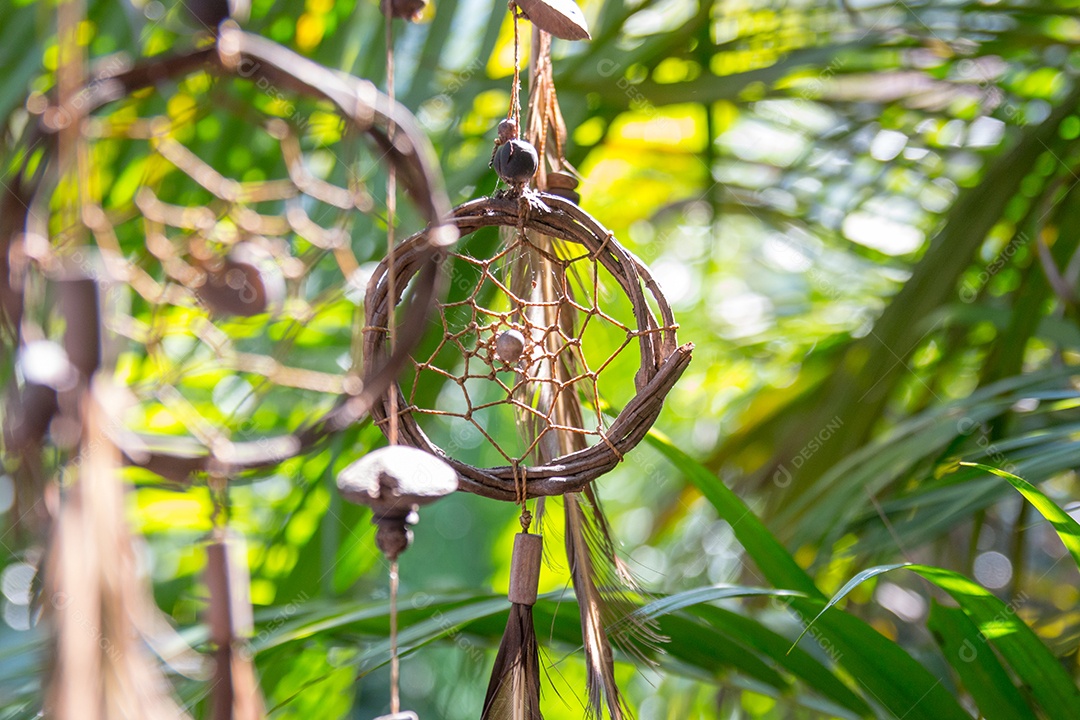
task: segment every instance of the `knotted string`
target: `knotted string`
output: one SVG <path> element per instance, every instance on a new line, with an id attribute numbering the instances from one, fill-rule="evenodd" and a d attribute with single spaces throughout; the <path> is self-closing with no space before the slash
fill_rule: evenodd
<path id="1" fill-rule="evenodd" d="M 528 533 L 532 520 L 532 514 L 527 507 L 527 499 L 526 472 L 525 468 L 520 467 L 519 461 L 515 459 L 512 464 L 514 478 L 515 494 L 515 502 L 521 507 L 520 520 L 522 531 Z"/>
<path id="2" fill-rule="evenodd" d="M 520 48 L 519 17 L 520 11 L 515 0 L 511 0 L 509 6 L 513 20 L 514 36 L 514 53 L 513 80 L 508 118 L 516 122 L 517 128 L 521 127 L 520 79 Z"/>
<path id="3" fill-rule="evenodd" d="M 390 696 L 391 713 L 398 713 L 400 709 L 400 660 L 398 652 L 398 611 L 397 604 L 399 585 L 398 561 L 396 557 L 390 561 L 389 576 L 389 638 L 391 658 L 390 677 Z M 387 219 L 387 279 L 388 293 L 392 303 L 396 302 L 395 226 L 396 216 L 396 166 L 391 162 L 388 167 L 386 199 Z M 382 7 L 385 20 L 386 72 L 387 95 L 391 105 L 395 102 L 393 14 L 389 0 L 383 0 Z M 396 390 L 392 388 L 389 394 L 388 439 L 390 445 L 398 444 L 398 398 Z M 396 337 L 396 323 L 392 312 L 388 320 L 388 343 L 391 357 L 395 351 Z M 396 126 L 390 121 L 387 132 L 388 141 L 393 144 Z"/>

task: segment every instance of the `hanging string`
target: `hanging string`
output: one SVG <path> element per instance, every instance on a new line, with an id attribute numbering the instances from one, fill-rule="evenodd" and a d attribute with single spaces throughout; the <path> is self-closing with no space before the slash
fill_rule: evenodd
<path id="1" fill-rule="evenodd" d="M 397 300 L 396 288 L 395 235 L 396 209 L 396 166 L 391 162 L 388 167 L 386 200 L 387 208 L 387 258 L 388 270 L 387 275 L 388 295 L 392 306 Z M 391 104 L 395 102 L 394 59 L 393 44 L 393 15 L 389 6 L 389 0 L 384 0 L 386 55 L 386 72 L 387 94 Z M 388 438 L 391 445 L 398 444 L 398 399 L 396 391 L 389 394 L 389 421 Z M 391 316 L 388 320 L 388 341 L 390 353 L 394 353 L 396 340 L 396 320 Z M 387 135 L 390 142 L 394 142 L 395 128 L 392 120 L 388 128 Z"/>
<path id="2" fill-rule="evenodd" d="M 395 557 L 390 563 L 389 576 L 389 637 L 391 658 L 390 669 L 390 697 L 391 713 L 400 713 L 400 660 L 398 650 L 398 612 L 397 603 L 399 584 L 398 562 Z M 386 201 L 387 211 L 387 284 L 391 307 L 397 302 L 395 248 L 396 197 L 396 167 L 392 161 L 388 166 Z M 383 0 L 383 12 L 385 19 L 386 73 L 387 94 L 391 104 L 395 102 L 393 15 L 389 0 Z M 387 434 L 390 445 L 398 444 L 398 394 L 392 387 L 389 394 L 388 430 Z M 394 353 L 396 340 L 396 322 L 392 312 L 387 322 L 389 352 Z M 391 120 L 386 134 L 390 143 L 394 143 L 395 127 Z"/>
<path id="3" fill-rule="evenodd" d="M 512 463 L 512 468 L 514 477 L 515 497 L 515 501 L 521 508 L 520 521 L 523 532 L 528 532 L 532 521 L 532 514 L 527 507 L 527 498 L 526 473 L 525 469 L 520 467 L 519 462 L 516 458 Z"/>
<path id="4" fill-rule="evenodd" d="M 60 207 L 62 227 L 75 229 L 77 243 L 82 244 L 86 239 L 80 222 L 82 203 L 88 199 L 84 197 L 84 189 L 90 187 L 86 157 L 80 141 L 80 125 L 75 116 L 79 90 L 83 81 L 85 62 L 85 47 L 80 43 L 78 29 L 85 15 L 85 3 L 81 0 L 68 0 L 59 4 L 58 11 L 59 65 L 57 71 L 58 94 L 57 105 L 48 115 L 47 119 L 58 131 L 58 153 L 60 186 L 72 192 L 64 192 L 60 197 L 64 199 Z"/>
<path id="5" fill-rule="evenodd" d="M 391 563 L 389 573 L 390 597 L 390 639 L 391 661 L 391 713 L 398 713 L 400 709 L 400 666 L 398 654 L 397 639 L 398 629 L 397 602 L 399 582 L 398 562 L 395 558 Z"/>
<path id="6" fill-rule="evenodd" d="M 509 117 L 520 131 L 521 124 L 520 77 L 520 36 L 519 21 L 520 11 L 515 0 L 511 0 L 509 6 L 513 20 L 514 40 L 513 82 L 511 92 L 511 100 L 509 110 Z M 516 499 L 517 504 L 521 507 L 520 521 L 523 532 L 528 533 L 533 516 L 527 507 L 527 493 L 524 469 L 519 467 L 519 462 L 515 459 L 512 464 L 513 469 Z M 517 227 L 519 237 L 524 240 L 526 236 L 524 225 L 525 217 L 523 213 Z"/>
<path id="7" fill-rule="evenodd" d="M 226 476 L 219 472 L 211 472 L 206 479 L 211 501 L 211 527 L 215 535 L 227 525 L 228 485 Z"/>
<path id="8" fill-rule="evenodd" d="M 514 34 L 514 51 L 513 80 L 509 113 L 509 118 L 515 121 L 519 129 L 521 125 L 520 82 L 520 45 L 519 22 L 519 9 L 516 3 L 512 0 L 510 4 L 510 8 L 513 20 Z"/>

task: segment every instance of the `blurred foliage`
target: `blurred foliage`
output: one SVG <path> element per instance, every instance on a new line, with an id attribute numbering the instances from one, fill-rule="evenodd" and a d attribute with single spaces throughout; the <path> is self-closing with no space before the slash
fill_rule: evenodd
<path id="1" fill-rule="evenodd" d="M 682 338 L 697 343 L 695 362 L 670 397 L 654 436 L 598 485 L 621 547 L 654 599 L 644 609 L 670 638 L 654 668 L 621 664 L 618 672 L 641 719 L 698 717 L 1074 717 L 1079 703 L 1080 582 L 1067 550 L 1078 547 L 1079 363 L 1080 9 L 1068 1 L 956 2 L 586 0 L 593 41 L 555 44 L 557 90 L 572 136 L 569 159 L 583 172 L 583 205 L 651 266 L 675 307 Z M 230 524 L 246 536 L 257 620 L 252 646 L 271 717 L 372 717 L 388 708 L 386 575 L 366 512 L 344 504 L 333 490 L 335 472 L 383 440 L 371 426 L 360 426 L 309 456 L 243 479 L 229 492 Z M 513 508 L 462 494 L 426 509 L 403 565 L 403 698 L 421 717 L 476 718 L 504 617 Z M 499 0 L 442 0 L 398 34 L 397 97 L 415 112 L 437 148 L 453 202 L 489 193 L 496 183 L 487 165 L 495 125 L 507 106 L 512 58 L 512 26 Z M 203 568 L 211 505 L 204 482 L 182 492 L 145 473 L 133 474 L 131 522 L 146 540 L 139 550 L 160 608 L 195 648 L 205 645 Z M 254 0 L 248 27 L 327 66 L 383 82 L 383 25 L 374 1 Z M 31 624 L 27 601 L 42 542 L 19 529 L 10 476 L 1 475 L 3 621 L 0 625 L 0 719 L 35 716 L 44 632 Z M 0 6 L 0 146 L 6 177 L 21 163 L 26 96 L 53 87 L 57 60 L 53 2 L 13 1 Z M 551 720 L 583 716 L 580 635 L 565 570 L 556 559 L 543 576 L 536 626 L 546 649 L 545 715 Z M 86 43 L 97 63 L 117 52 L 150 57 L 193 42 L 182 9 L 153 0 L 87 0 Z M 237 134 L 212 137 L 244 171 L 272 173 L 277 161 Z M 204 685 L 175 673 L 180 698 L 205 714 Z M 1030 482 L 1022 498 L 1006 480 L 959 459 L 1003 469 Z M 457 443 L 463 460 L 480 462 L 479 444 Z M 265 421 L 291 429 L 298 419 L 286 412 Z M 6 349 L 0 370 L 14 376 Z"/>

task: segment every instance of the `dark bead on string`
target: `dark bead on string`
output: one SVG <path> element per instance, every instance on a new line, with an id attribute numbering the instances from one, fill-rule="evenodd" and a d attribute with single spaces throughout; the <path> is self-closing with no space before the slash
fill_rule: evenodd
<path id="1" fill-rule="evenodd" d="M 495 345 L 496 354 L 500 360 L 508 364 L 515 364 L 521 358 L 525 345 L 525 339 L 521 332 L 515 329 L 510 329 L 503 332 L 496 338 Z"/>
<path id="2" fill-rule="evenodd" d="M 285 278 L 276 262 L 267 250 L 253 243 L 243 242 L 234 246 L 225 258 L 207 257 L 201 248 L 193 248 L 193 261 L 206 272 L 205 283 L 193 289 L 197 300 L 204 305 L 215 315 L 224 316 L 230 315 L 248 317 L 280 309 L 285 300 L 286 290 Z"/>
<path id="3" fill-rule="evenodd" d="M 496 145 L 500 145 L 514 139 L 517 139 L 519 135 L 519 126 L 516 120 L 507 118 L 501 121 L 497 128 L 497 136 Z"/>
<path id="4" fill-rule="evenodd" d="M 535 148 L 528 142 L 518 139 L 514 139 L 500 145 L 495 152 L 493 165 L 496 172 L 502 180 L 513 187 L 520 187 L 529 182 L 535 174 L 538 167 L 538 157 Z"/>
<path id="5" fill-rule="evenodd" d="M 496 153 L 498 152 L 499 147 L 510 141 L 518 138 L 519 132 L 519 126 L 517 120 L 508 118 L 501 121 L 497 127 L 497 134 L 489 163 L 489 167 L 494 167 Z"/>

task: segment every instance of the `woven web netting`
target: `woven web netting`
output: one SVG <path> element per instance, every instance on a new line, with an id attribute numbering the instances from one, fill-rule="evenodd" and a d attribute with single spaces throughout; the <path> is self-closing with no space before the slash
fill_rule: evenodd
<path id="1" fill-rule="evenodd" d="M 82 224 L 59 211 L 58 193 L 40 192 L 23 241 L 29 265 L 45 271 L 27 276 L 24 341 L 48 337 L 64 324 L 49 302 L 48 271 L 71 268 L 108 281 L 102 315 L 117 374 L 138 399 L 122 425 L 138 432 L 144 450 L 176 458 L 212 454 L 222 462 L 243 464 L 245 451 L 280 459 L 299 452 L 296 434 L 363 389 L 359 344 L 367 266 L 385 254 L 387 151 L 326 101 L 289 92 L 253 72 L 235 77 L 199 70 L 108 104 L 82 121 L 78 184 Z M 403 202 L 399 225 L 411 231 L 427 224 L 422 212 Z M 167 463 L 154 468 L 170 475 Z"/>
<path id="2" fill-rule="evenodd" d="M 402 378 L 407 408 L 427 434 L 453 457 L 478 447 L 485 464 L 541 464 L 541 459 L 558 457 L 582 446 L 603 443 L 613 413 L 635 394 L 634 380 L 641 361 L 635 342 L 641 333 L 661 334 L 663 327 L 637 329 L 630 302 L 615 279 L 585 247 L 574 243 L 505 229 L 489 255 L 480 241 L 453 255 L 447 265 L 451 280 L 448 299 L 439 305 L 428 341 L 414 356 L 412 373 Z M 511 349 L 500 352 L 500 340 Z"/>

